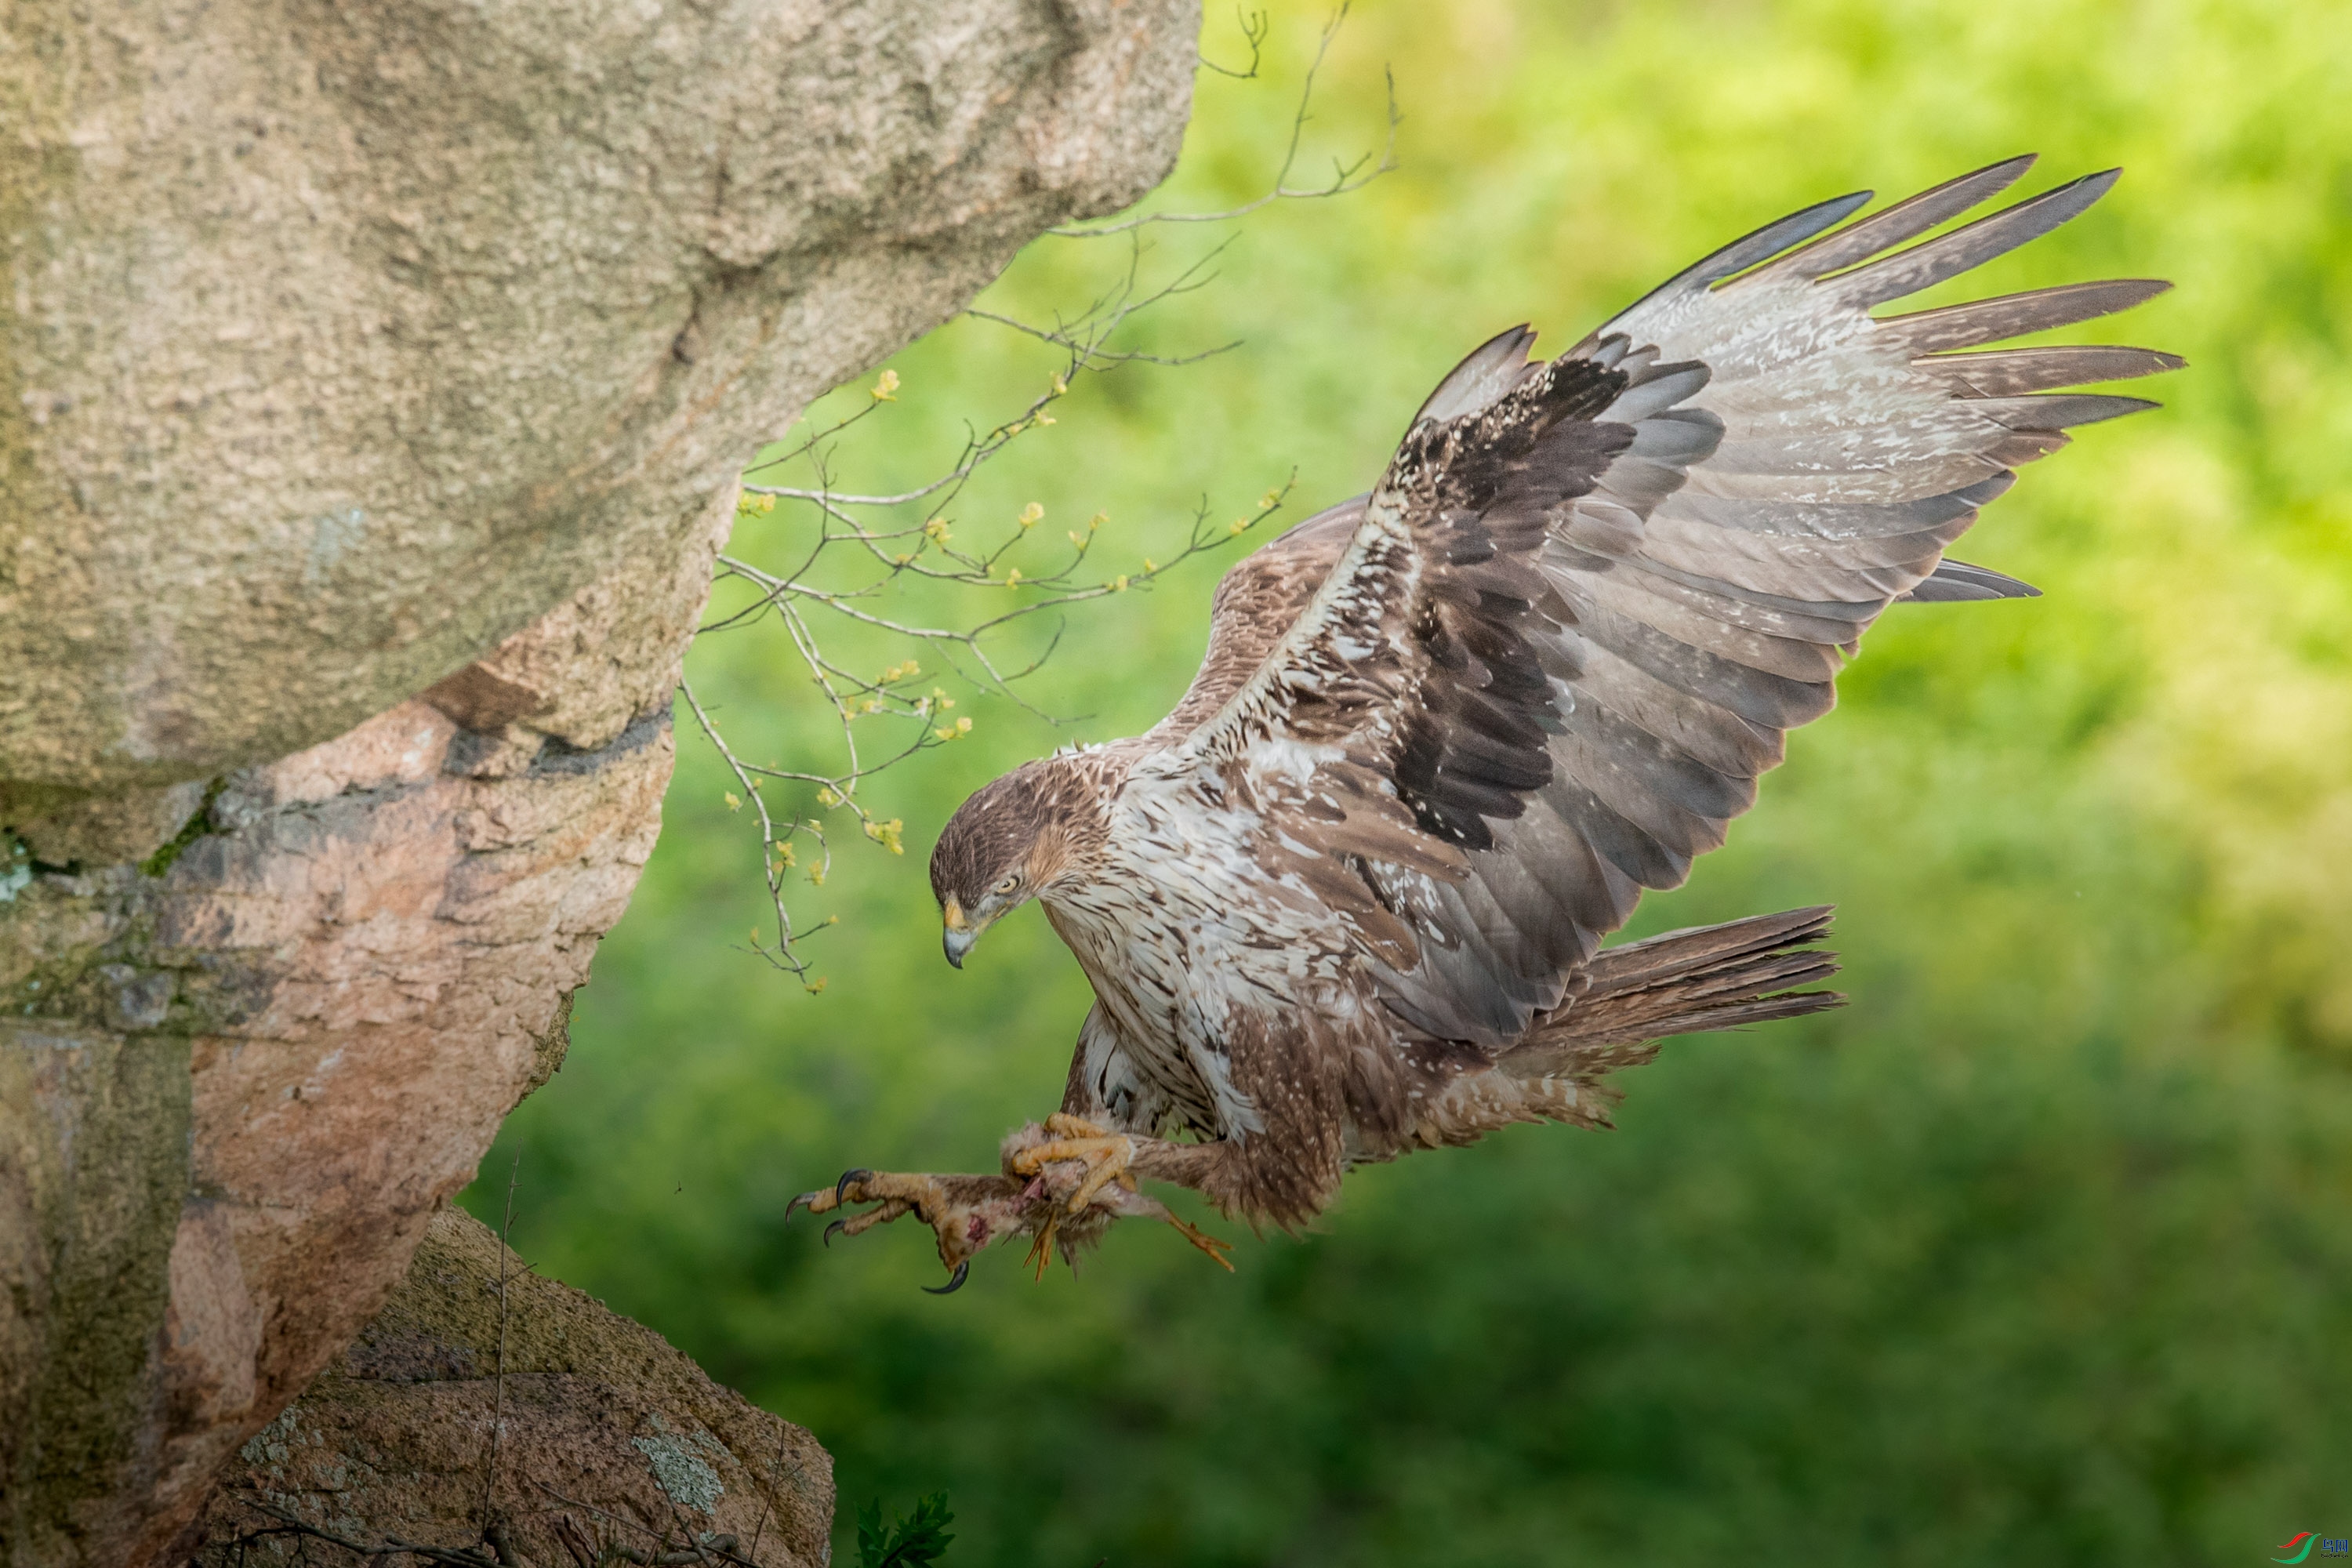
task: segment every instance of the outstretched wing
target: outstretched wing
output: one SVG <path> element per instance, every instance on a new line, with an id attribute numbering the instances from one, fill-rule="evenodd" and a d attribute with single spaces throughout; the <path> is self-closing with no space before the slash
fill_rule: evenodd
<path id="1" fill-rule="evenodd" d="M 1842 228 L 1868 193 L 1825 203 L 1761 229 L 1671 280 L 1555 361 L 1528 364 L 1524 328 L 1483 345 L 1438 386 L 1337 550 L 1340 508 L 1244 563 L 1197 688 L 1159 732 L 1153 771 L 1192 771 L 1268 821 L 1265 855 L 1357 928 L 1397 1013 L 1439 1037 L 1501 1046 L 1549 1007 L 1645 888 L 1673 887 L 1753 801 L 1757 776 L 1781 760 L 1784 733 L 1831 707 L 1834 672 L 1892 601 L 2014 596 L 2025 584 L 1940 556 L 2023 464 L 2064 446 L 2067 428 L 2152 406 L 2138 399 L 2053 391 L 2173 368 L 2179 361 L 2145 349 L 2071 347 L 1955 353 L 2126 308 L 2166 287 L 2147 280 L 2075 285 L 1883 319 L 1873 309 L 1945 280 L 2056 227 L 2105 193 L 2114 172 L 2078 180 L 1916 246 L 1909 242 L 2011 185 L 2032 163 L 2021 157 L 1963 177 Z"/>

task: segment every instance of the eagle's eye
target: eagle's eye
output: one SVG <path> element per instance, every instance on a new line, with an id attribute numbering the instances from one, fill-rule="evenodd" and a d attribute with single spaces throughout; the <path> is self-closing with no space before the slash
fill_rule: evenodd
<path id="1" fill-rule="evenodd" d="M 993 896 L 1001 897 L 1007 896 L 1018 889 L 1022 880 L 1021 875 L 1016 872 L 1007 876 L 995 886 L 992 890 Z"/>

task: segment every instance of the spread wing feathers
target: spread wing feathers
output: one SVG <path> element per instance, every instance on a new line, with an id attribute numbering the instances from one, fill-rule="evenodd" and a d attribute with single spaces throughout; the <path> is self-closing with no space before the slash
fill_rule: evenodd
<path id="1" fill-rule="evenodd" d="M 1927 579 L 1896 598 L 1898 602 L 1938 603 L 1945 602 L 1972 602 L 1994 599 L 2040 597 L 2041 590 L 2018 579 L 1984 567 L 1948 559 L 1941 561 Z"/>
<path id="2" fill-rule="evenodd" d="M 2065 444 L 2065 430 L 2152 405 L 2059 388 L 2177 368 L 2175 357 L 2129 347 L 1966 350 L 2126 309 L 2166 287 L 2144 280 L 2080 284 L 1883 319 L 1872 311 L 2022 245 L 2080 213 L 2114 184 L 2113 171 L 2075 181 L 1924 241 L 1920 237 L 2015 183 L 2032 161 L 2014 158 L 1850 223 L 1868 193 L 1831 200 L 1759 230 L 1667 282 L 1554 362 L 1526 363 L 1531 334 L 1517 327 L 1477 349 L 1433 391 L 1373 495 L 1313 520 L 1229 576 L 1202 679 L 1161 731 L 1150 769 L 1194 772 L 1271 823 L 1265 857 L 1348 920 L 1379 963 L 1391 1007 L 1433 1036 L 1504 1048 L 1573 997 L 1574 979 L 1645 889 L 1675 885 L 1754 799 L 1757 776 L 1780 761 L 1785 732 L 1830 708 L 1835 671 L 1890 602 L 2030 595 L 2016 580 L 1940 558 L 2022 465 Z"/>

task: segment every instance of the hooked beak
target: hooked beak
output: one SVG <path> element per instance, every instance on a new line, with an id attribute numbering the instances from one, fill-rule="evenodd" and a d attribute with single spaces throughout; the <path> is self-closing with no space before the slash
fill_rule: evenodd
<path id="1" fill-rule="evenodd" d="M 943 905 L 943 948 L 948 963 L 961 971 L 965 956 L 975 943 L 979 933 L 968 921 L 957 900 L 951 897 Z"/>

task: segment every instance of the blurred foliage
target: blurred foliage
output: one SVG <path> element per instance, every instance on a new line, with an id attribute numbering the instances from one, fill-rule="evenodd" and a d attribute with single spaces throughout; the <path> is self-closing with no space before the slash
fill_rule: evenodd
<path id="1" fill-rule="evenodd" d="M 925 1568 L 940 1560 L 955 1538 L 945 1529 L 955 1518 L 948 1505 L 947 1494 L 941 1492 L 921 1499 L 910 1515 L 884 1527 L 879 1502 L 871 1500 L 857 1510 L 858 1568 Z"/>
<path id="2" fill-rule="evenodd" d="M 1637 1075 L 1615 1134 L 1535 1129 L 1358 1173 L 1317 1236 L 1244 1244 L 1233 1279 L 1150 1226 L 1040 1285 L 992 1253 L 961 1296 L 935 1300 L 929 1236 L 893 1228 L 824 1252 L 784 1202 L 844 1167 L 991 1168 L 999 1132 L 1055 1105 L 1087 990 L 1034 912 L 994 931 L 962 975 L 943 964 L 919 856 L 964 793 L 1056 742 L 1135 732 L 1169 706 L 1198 656 L 1216 562 L 1077 610 L 1028 697 L 1066 726 L 972 695 L 973 733 L 874 784 L 873 809 L 908 823 L 905 859 L 856 844 L 817 900 L 842 919 L 811 952 L 835 984 L 812 998 L 744 952 L 763 895 L 710 752 L 686 726 L 667 834 L 578 1005 L 567 1068 L 515 1115 L 499 1147 L 523 1152 L 516 1241 L 541 1267 L 655 1326 L 760 1402 L 809 1425 L 837 1457 L 845 1534 L 856 1503 L 954 1490 L 960 1564 L 1718 1563 L 2002 1565 L 2253 1562 L 2298 1528 L 2346 1529 L 2352 1400 L 2352 32 L 2341 5 L 2179 0 L 1690 0 L 1635 5 L 1364 5 L 1335 51 L 1308 149 L 1351 157 L 1380 135 L 1385 63 L 1404 111 L 1396 173 L 1341 202 L 1277 204 L 1243 223 L 1218 284 L 1159 316 L 1145 346 L 1244 345 L 1202 364 L 1089 379 L 958 503 L 975 527 L 1041 503 L 1052 535 L 1102 510 L 1105 575 L 1181 536 L 1201 501 L 1234 515 L 1297 468 L 1295 518 L 1366 486 L 1426 388 L 1472 343 L 1529 318 L 1554 349 L 1716 244 L 1804 203 L 1865 184 L 1894 196 L 2024 148 L 2046 154 L 2027 189 L 2120 162 L 2128 177 L 2084 219 L 1923 302 L 2097 276 L 2160 274 L 2180 287 L 2150 308 L 2072 334 L 2183 352 L 2162 412 L 2090 430 L 1995 506 L 1959 552 L 2042 584 L 2039 602 L 1897 608 L 1723 852 L 1642 913 L 1642 931 L 1832 899 L 1854 1005 L 1822 1020 L 1682 1042 Z M 1032 395 L 1051 358 L 998 325 L 964 319 L 898 356 L 899 401 L 840 452 L 845 480 L 907 483 Z M 1255 197 L 1278 155 L 1320 14 L 1279 9 L 1261 81 L 1204 75 L 1185 157 L 1152 208 L 1209 210 Z M 830 718 L 780 649 L 746 636 L 698 645 L 691 671 L 745 752 L 782 758 Z M 1045 238 L 984 300 L 1034 321 L 1097 288 L 1116 243 Z M 793 544 L 785 512 L 739 526 L 736 552 L 782 562 Z M 1147 264 L 1181 267 L 1211 237 L 1160 225 Z M 1235 22 L 1212 15 L 1206 49 L 1234 58 Z"/>

